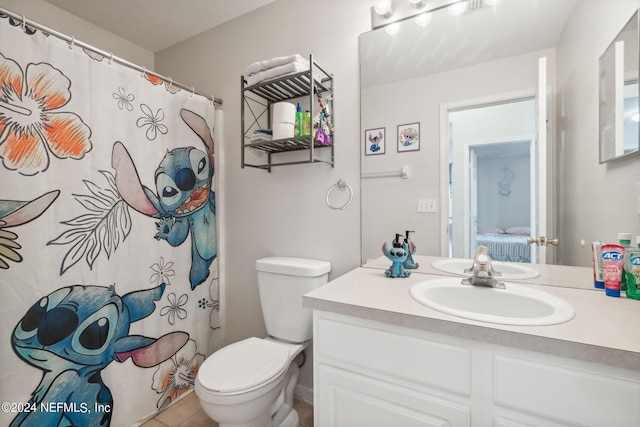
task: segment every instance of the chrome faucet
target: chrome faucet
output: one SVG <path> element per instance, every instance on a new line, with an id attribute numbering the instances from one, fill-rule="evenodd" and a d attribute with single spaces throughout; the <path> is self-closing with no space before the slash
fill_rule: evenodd
<path id="1" fill-rule="evenodd" d="M 463 271 L 466 273 L 471 273 L 471 276 L 462 280 L 461 284 L 468 285 L 490 287 L 502 289 L 506 288 L 505 284 L 495 278 L 501 276 L 501 273 L 493 270 L 492 261 L 488 254 L 488 249 L 484 246 L 478 246 L 472 267 Z"/>

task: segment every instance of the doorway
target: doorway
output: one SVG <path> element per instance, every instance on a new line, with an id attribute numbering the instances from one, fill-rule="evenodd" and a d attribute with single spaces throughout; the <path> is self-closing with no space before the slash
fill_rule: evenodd
<path id="1" fill-rule="evenodd" d="M 527 239 L 536 233 L 535 226 L 537 222 L 535 204 L 537 174 L 535 165 L 536 151 L 536 97 L 527 97 L 489 104 L 482 104 L 447 110 L 449 135 L 449 198 L 449 254 L 457 258 L 472 258 L 478 245 L 488 246 L 493 260 L 523 262 L 536 262 L 536 247 L 528 244 Z"/>

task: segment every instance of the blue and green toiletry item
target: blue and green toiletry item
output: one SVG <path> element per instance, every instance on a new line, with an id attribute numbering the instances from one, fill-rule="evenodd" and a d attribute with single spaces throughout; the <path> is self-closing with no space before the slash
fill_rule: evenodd
<path id="1" fill-rule="evenodd" d="M 416 247 L 412 240 L 410 239 L 409 234 L 415 232 L 415 231 L 406 230 L 404 242 L 407 246 L 408 250 L 408 254 L 407 258 L 403 263 L 404 268 L 409 269 L 417 269 L 420 263 L 414 262 L 412 255 L 416 252 Z"/>
<path id="2" fill-rule="evenodd" d="M 383 243 L 382 250 L 383 254 L 393 262 L 389 269 L 385 270 L 385 276 L 393 278 L 400 277 L 407 277 L 412 273 L 406 270 L 403 264 L 409 254 L 409 249 L 408 244 L 403 241 L 400 234 L 396 234 L 396 238 L 392 243 L 392 247 L 388 248 L 387 242 Z"/>

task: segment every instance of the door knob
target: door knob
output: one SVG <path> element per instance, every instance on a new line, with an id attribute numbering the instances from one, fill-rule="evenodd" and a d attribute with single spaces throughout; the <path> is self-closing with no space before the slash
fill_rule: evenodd
<path id="1" fill-rule="evenodd" d="M 530 237 L 527 239 L 527 243 L 530 244 L 534 244 L 534 243 L 539 246 L 545 246 L 552 245 L 557 246 L 558 244 L 558 239 L 556 238 L 552 238 L 550 239 L 544 236 L 537 237 L 539 238 Z"/>

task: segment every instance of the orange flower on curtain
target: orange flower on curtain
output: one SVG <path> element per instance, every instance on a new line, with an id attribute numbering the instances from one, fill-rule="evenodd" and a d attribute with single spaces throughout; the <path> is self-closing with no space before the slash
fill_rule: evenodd
<path id="1" fill-rule="evenodd" d="M 194 339 L 189 339 L 187 343 L 174 355 L 169 359 L 161 363 L 156 371 L 154 372 L 152 388 L 161 396 L 157 404 L 157 408 L 163 408 L 174 401 L 181 395 L 193 387 L 199 368 L 205 359 L 204 355 L 197 352 L 197 347 Z"/>
<path id="2" fill-rule="evenodd" d="M 0 53 L 0 157 L 8 170 L 15 170 L 24 175 L 34 175 L 47 170 L 52 156 L 61 159 L 69 158 L 80 159 L 93 148 L 90 140 L 91 130 L 76 113 L 59 110 L 71 100 L 71 81 L 59 70 L 46 63 L 29 63 L 24 74 L 20 65 Z"/>

